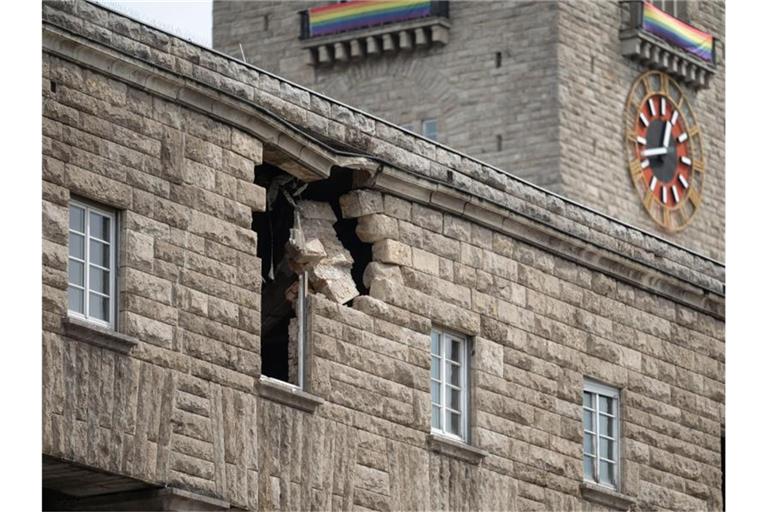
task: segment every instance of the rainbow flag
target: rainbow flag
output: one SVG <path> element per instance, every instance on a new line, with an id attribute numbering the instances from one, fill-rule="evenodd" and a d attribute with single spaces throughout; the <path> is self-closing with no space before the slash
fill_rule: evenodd
<path id="1" fill-rule="evenodd" d="M 309 21 L 310 37 L 330 34 L 399 21 L 407 20 L 429 16 L 431 12 L 431 0 L 354 0 L 349 2 L 332 4 L 309 9 Z"/>
<path id="2" fill-rule="evenodd" d="M 713 36 L 696 29 L 659 9 L 648 2 L 644 2 L 643 9 L 643 29 L 658 36 L 667 41 L 707 61 L 712 62 Z"/>

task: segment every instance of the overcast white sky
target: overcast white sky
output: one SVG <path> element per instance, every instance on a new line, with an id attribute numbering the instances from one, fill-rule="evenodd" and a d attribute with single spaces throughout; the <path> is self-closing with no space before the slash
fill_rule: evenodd
<path id="1" fill-rule="evenodd" d="M 211 30 L 212 24 L 212 0 L 192 0 L 178 1 L 174 0 L 152 1 L 146 0 L 118 1 L 96 0 L 97 2 L 110 8 L 172 33 L 186 39 L 190 39 L 200 44 L 210 47 L 212 36 Z"/>

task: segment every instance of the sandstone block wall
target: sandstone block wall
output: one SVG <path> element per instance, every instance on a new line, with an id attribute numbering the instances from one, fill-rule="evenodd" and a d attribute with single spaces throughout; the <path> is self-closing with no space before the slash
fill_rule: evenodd
<path id="1" fill-rule="evenodd" d="M 646 215 L 629 177 L 623 143 L 623 115 L 625 102 L 632 83 L 646 69 L 621 55 L 619 35 L 622 15 L 619 2 L 507 1 L 499 2 L 450 1 L 450 41 L 444 46 L 318 67 L 308 65 L 299 40 L 299 10 L 328 2 L 214 2 L 213 45 L 220 50 L 239 59 L 241 43 L 248 62 L 401 125 L 429 118 L 438 118 L 439 141 L 521 177 L 719 261 L 724 260 L 725 165 L 724 152 L 725 84 L 725 53 L 718 44 L 719 68 L 709 88 L 698 92 L 685 88 L 702 129 L 707 166 L 703 206 L 686 230 L 668 235 Z M 686 2 L 689 22 L 725 41 L 725 2 Z M 496 53 L 501 53 L 501 67 L 496 67 Z"/>
<path id="2" fill-rule="evenodd" d="M 600 509 L 581 498 L 581 392 L 585 375 L 622 389 L 622 492 L 636 499 L 639 509 L 721 510 L 720 435 L 724 419 L 724 326 L 722 318 L 630 283 L 500 232 L 448 209 L 365 186 L 340 198 L 342 216 L 357 219 L 357 237 L 373 246 L 365 277 L 369 292 L 342 306 L 313 293 L 309 305 L 309 391 L 324 401 L 312 414 L 260 396 L 260 266 L 250 214 L 264 208 L 264 190 L 252 183 L 268 144 L 228 124 L 48 51 L 43 56 L 43 454 L 159 485 L 168 485 L 219 498 L 243 510 L 303 509 L 432 510 L 439 509 L 548 510 Z M 45 4 L 44 23 L 134 60 L 138 56 L 156 65 L 155 73 L 173 71 L 271 108 L 302 126 L 322 126 L 330 136 L 363 144 L 406 169 L 434 176 L 449 175 L 464 189 L 501 200 L 500 188 L 511 205 L 633 257 L 641 267 L 658 252 L 662 269 L 704 288 L 723 281 L 723 268 L 492 173 L 486 168 L 289 85 L 87 3 Z M 131 351 L 117 351 L 89 343 L 66 329 L 67 203 L 76 195 L 120 210 L 119 331 L 138 340 Z M 471 443 L 488 453 L 478 465 L 430 450 L 429 334 L 433 326 L 454 329 L 472 338 Z"/>

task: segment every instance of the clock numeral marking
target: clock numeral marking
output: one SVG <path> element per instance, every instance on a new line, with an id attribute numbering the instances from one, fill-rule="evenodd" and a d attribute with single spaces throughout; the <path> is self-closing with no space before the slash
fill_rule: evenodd
<path id="1" fill-rule="evenodd" d="M 698 190 L 694 188 L 690 188 L 688 195 L 688 198 L 695 208 L 698 208 L 701 202 L 701 198 L 700 194 Z"/>
<path id="2" fill-rule="evenodd" d="M 698 136 L 700 132 L 700 131 L 698 126 L 693 126 L 695 127 L 690 128 L 689 132 L 689 136 L 692 137 Z"/>
<path id="3" fill-rule="evenodd" d="M 688 134 L 684 132 L 677 138 L 677 140 L 680 144 L 681 143 L 685 142 L 688 138 Z"/>
<path id="4" fill-rule="evenodd" d="M 667 203 L 667 188 L 664 186 L 663 185 L 661 189 L 662 195 L 662 203 L 665 204 Z"/>
<path id="5" fill-rule="evenodd" d="M 652 90 L 653 90 L 651 86 L 650 80 L 647 75 L 642 79 L 646 94 L 652 92 Z"/>
<path id="6" fill-rule="evenodd" d="M 671 222 L 670 213 L 669 209 L 665 208 L 663 210 L 663 225 L 668 228 L 671 226 Z"/>
<path id="7" fill-rule="evenodd" d="M 660 100 L 660 110 L 661 116 L 664 116 L 666 113 L 666 102 L 664 97 L 663 96 Z"/>
<path id="8" fill-rule="evenodd" d="M 657 183 L 657 179 L 654 175 L 654 177 L 652 177 L 649 187 L 649 189 L 652 193 L 654 191 Z"/>
<path id="9" fill-rule="evenodd" d="M 678 111 L 674 110 L 670 121 L 673 126 L 676 124 L 678 117 Z"/>
<path id="10" fill-rule="evenodd" d="M 641 164 L 640 164 L 643 169 L 647 168 L 650 164 L 648 159 L 646 159 L 642 161 Z"/>
<path id="11" fill-rule="evenodd" d="M 648 144 L 645 138 L 641 136 L 637 136 L 636 140 L 639 144 L 644 145 Z"/>
<path id="12" fill-rule="evenodd" d="M 650 111 L 652 116 L 655 117 L 656 115 L 656 107 L 653 98 L 649 98 L 648 102 Z"/>
<path id="13" fill-rule="evenodd" d="M 704 162 L 701 160 L 694 160 L 693 163 L 693 171 L 701 173 L 705 172 L 704 171 Z"/>
<path id="14" fill-rule="evenodd" d="M 649 190 L 650 191 L 647 191 L 644 197 L 643 202 L 645 208 L 650 211 L 651 205 L 652 207 L 653 197 L 654 197 L 653 193 Z"/>
<path id="15" fill-rule="evenodd" d="M 675 185 L 672 185 L 671 188 L 673 194 L 674 200 L 676 204 L 679 203 L 680 199 L 677 189 Z"/>
<path id="16" fill-rule="evenodd" d="M 688 189 L 689 185 L 687 181 L 683 175 L 679 175 L 678 178 L 684 189 Z"/>
<path id="17" fill-rule="evenodd" d="M 641 112 L 639 116 L 641 121 L 646 128 L 647 126 L 648 128 L 649 122 L 645 115 Z"/>
<path id="18" fill-rule="evenodd" d="M 660 88 L 662 93 L 666 95 L 668 95 L 669 86 L 668 77 L 662 73 L 661 77 L 661 81 L 660 79 L 661 84 Z"/>
<path id="19" fill-rule="evenodd" d="M 636 160 L 632 160 L 630 163 L 630 170 L 632 177 L 633 181 L 637 181 L 642 179 L 643 171 L 643 167 L 641 163 Z"/>
<path id="20" fill-rule="evenodd" d="M 680 161 L 685 165 L 686 165 L 690 167 L 692 164 L 692 162 L 689 157 L 683 156 L 680 159 Z"/>

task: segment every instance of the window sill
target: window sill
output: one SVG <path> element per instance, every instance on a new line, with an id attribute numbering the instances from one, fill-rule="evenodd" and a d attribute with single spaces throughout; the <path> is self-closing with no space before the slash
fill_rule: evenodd
<path id="1" fill-rule="evenodd" d="M 314 413 L 315 409 L 325 401 L 323 399 L 306 392 L 291 384 L 269 377 L 262 375 L 257 384 L 259 395 L 268 400 L 295 408 L 310 413 Z"/>
<path id="2" fill-rule="evenodd" d="M 583 482 L 580 487 L 582 496 L 585 500 L 615 509 L 622 510 L 628 510 L 637 503 L 635 499 L 612 489 L 590 482 Z"/>
<path id="3" fill-rule="evenodd" d="M 427 442 L 429 449 L 437 453 L 444 454 L 475 465 L 479 464 L 487 455 L 487 452 L 478 448 L 456 440 L 434 433 L 427 436 Z"/>
<path id="4" fill-rule="evenodd" d="M 70 316 L 66 316 L 63 320 L 64 329 L 66 334 L 81 341 L 112 350 L 120 352 L 127 352 L 140 343 L 138 339 L 118 332 L 108 328 L 94 324 L 85 320 L 80 319 Z"/>

